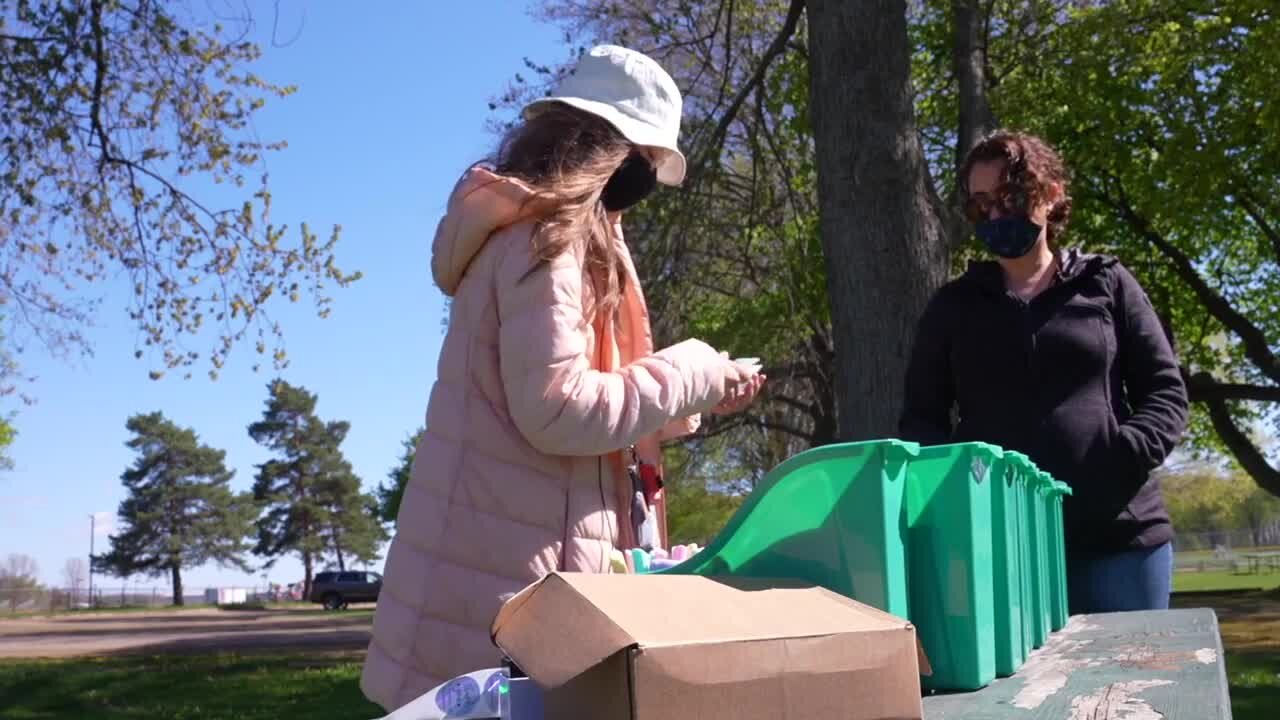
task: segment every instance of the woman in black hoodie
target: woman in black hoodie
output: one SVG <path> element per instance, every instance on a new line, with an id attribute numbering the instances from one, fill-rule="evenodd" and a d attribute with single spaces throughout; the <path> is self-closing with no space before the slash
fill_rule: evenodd
<path id="1" fill-rule="evenodd" d="M 1134 277 L 1116 259 L 1057 247 L 1072 210 L 1067 174 L 1058 153 L 1037 137 L 1001 131 L 985 139 L 971 151 L 962 169 L 968 219 L 996 261 L 976 263 L 933 296 L 920 322 L 908 370 L 900 436 L 926 444 L 983 441 L 1025 453 L 1044 470 L 1073 487 L 1065 511 L 1071 612 L 1078 613 L 1167 608 L 1171 582 L 1173 532 L 1157 481 L 1149 477 L 1174 448 L 1187 423 L 1187 395 L 1175 355 L 1148 298 Z"/>

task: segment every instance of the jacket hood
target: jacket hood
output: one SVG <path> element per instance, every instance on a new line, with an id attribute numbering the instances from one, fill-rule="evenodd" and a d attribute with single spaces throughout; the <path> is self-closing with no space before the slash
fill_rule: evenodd
<path id="1" fill-rule="evenodd" d="M 1058 259 L 1057 282 L 1061 284 L 1069 283 L 1085 276 L 1096 273 L 1116 263 L 1116 259 L 1110 256 L 1087 253 L 1078 248 L 1057 250 Z M 1005 290 L 1004 278 L 999 264 L 993 260 L 971 262 L 963 276 L 964 281 L 976 283 L 984 289 L 1004 294 Z"/>
<path id="2" fill-rule="evenodd" d="M 543 205 L 533 188 L 515 179 L 501 176 L 484 167 L 476 166 L 469 169 L 458 182 L 451 195 L 446 212 L 438 224 L 432 246 L 431 268 L 434 281 L 446 296 L 453 296 L 471 263 L 483 248 L 492 234 L 503 228 L 537 216 Z"/>

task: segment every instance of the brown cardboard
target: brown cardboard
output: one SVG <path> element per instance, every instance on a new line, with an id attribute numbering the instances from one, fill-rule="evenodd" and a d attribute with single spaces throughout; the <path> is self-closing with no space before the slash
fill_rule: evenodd
<path id="1" fill-rule="evenodd" d="M 677 720 L 681 718 L 751 720 L 908 720 L 922 717 L 915 629 L 905 621 L 821 588 L 785 583 L 664 575 L 620 575 L 553 574 L 524 590 L 504 606 L 493 625 L 494 640 L 547 694 L 547 718 L 596 718 L 600 720 Z"/>

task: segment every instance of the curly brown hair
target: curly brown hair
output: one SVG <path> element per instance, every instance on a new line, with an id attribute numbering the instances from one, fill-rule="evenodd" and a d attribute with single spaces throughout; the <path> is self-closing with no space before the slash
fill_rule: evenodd
<path id="1" fill-rule="evenodd" d="M 510 130 L 503 139 L 491 163 L 497 173 L 524 181 L 535 190 L 537 202 L 544 203 L 552 209 L 540 220 L 534 237 L 535 255 L 541 263 L 549 262 L 569 250 L 581 252 L 585 273 L 593 291 L 584 298 L 584 313 L 589 320 L 599 313 L 610 313 L 617 307 L 626 282 L 624 267 L 614 246 L 614 235 L 600 199 L 605 184 L 633 149 L 632 144 L 611 124 L 597 116 L 562 103 L 551 103 Z"/>
<path id="2" fill-rule="evenodd" d="M 1072 212 L 1072 199 L 1069 192 L 1069 174 L 1061 157 L 1055 149 L 1041 138 L 1027 133 L 1005 130 L 1000 130 L 985 137 L 969 152 L 960 170 L 960 182 L 966 198 L 969 193 L 968 181 L 975 164 L 1001 161 L 1005 163 L 1003 181 L 1018 186 L 1035 205 L 1045 202 L 1051 197 L 1053 185 L 1058 185 L 1061 191 L 1049 211 L 1047 219 L 1048 228 L 1047 237 L 1052 245 L 1064 233 Z"/>

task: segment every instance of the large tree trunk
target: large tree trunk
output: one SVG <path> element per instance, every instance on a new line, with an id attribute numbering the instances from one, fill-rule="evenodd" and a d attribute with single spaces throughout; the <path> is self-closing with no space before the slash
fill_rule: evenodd
<path id="1" fill-rule="evenodd" d="M 345 561 L 343 549 L 338 535 L 335 533 L 333 544 L 338 566 L 340 572 L 345 572 Z"/>
<path id="2" fill-rule="evenodd" d="M 313 562 L 312 553 L 304 551 L 302 554 L 304 567 L 304 582 L 303 597 L 304 601 L 309 600 L 311 595 L 313 575 Z"/>
<path id="3" fill-rule="evenodd" d="M 902 399 L 903 377 L 916 322 L 932 292 L 944 282 L 948 274 L 949 249 L 915 125 L 910 84 L 910 62 L 905 3 L 900 0 L 809 0 L 810 111 L 817 156 L 819 208 L 837 357 L 836 389 L 839 435 L 842 440 L 895 437 Z"/>
<path id="4" fill-rule="evenodd" d="M 173 605 L 181 607 L 185 605 L 185 597 L 183 584 L 180 567 L 180 563 L 174 562 L 171 565 L 171 575 L 173 599 Z"/>
<path id="5" fill-rule="evenodd" d="M 987 19 L 977 0 L 952 0 L 953 40 L 953 67 L 958 81 L 959 101 L 958 134 L 956 152 L 956 168 L 960 166 L 970 150 L 985 136 L 996 128 L 996 122 L 987 97 L 988 84 L 985 27 Z"/>
<path id="6" fill-rule="evenodd" d="M 971 235 L 969 223 L 960 210 L 964 178 L 960 177 L 959 171 L 967 155 L 978 142 L 997 128 L 997 121 L 988 101 L 988 90 L 992 82 L 988 75 L 987 38 L 986 28 L 989 21 L 989 7 L 985 12 L 978 0 L 951 0 L 953 41 L 952 67 L 958 84 L 958 115 L 956 153 L 955 157 L 956 181 L 949 194 L 951 202 L 942 214 L 946 224 L 952 248 L 961 246 Z"/>

